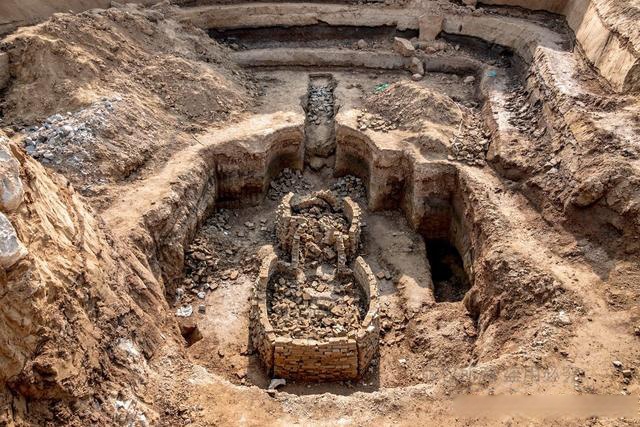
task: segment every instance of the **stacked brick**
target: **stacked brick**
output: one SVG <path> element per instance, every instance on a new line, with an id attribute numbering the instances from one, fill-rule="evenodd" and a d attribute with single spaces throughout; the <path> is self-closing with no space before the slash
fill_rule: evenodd
<path id="1" fill-rule="evenodd" d="M 267 303 L 267 287 L 271 277 L 278 267 L 278 258 L 271 247 L 271 250 L 262 260 L 258 278 L 255 285 L 251 301 L 250 314 L 250 338 L 253 349 L 258 353 L 268 372 L 273 371 L 273 366 L 275 342 L 277 337 L 268 318 Z"/>
<path id="2" fill-rule="evenodd" d="M 250 337 L 253 348 L 259 355 L 268 373 L 277 377 L 313 382 L 346 380 L 355 379 L 365 374 L 372 360 L 378 351 L 379 335 L 378 295 L 376 279 L 366 262 L 359 256 L 354 263 L 354 279 L 361 286 L 368 300 L 368 310 L 359 330 L 349 332 L 346 337 L 336 337 L 323 340 L 295 339 L 277 336 L 269 320 L 267 309 L 267 286 L 271 277 L 275 272 L 290 269 L 292 265 L 279 261 L 272 249 L 263 259 L 252 299 L 250 315 Z"/>
<path id="3" fill-rule="evenodd" d="M 344 337 L 330 338 L 324 341 L 320 341 L 301 339 L 295 339 L 279 337 L 275 340 L 274 363 L 274 376 L 278 377 L 312 382 L 345 380 L 358 378 L 358 354 L 356 340 Z"/>
<path id="4" fill-rule="evenodd" d="M 376 278 L 368 265 L 362 257 L 358 257 L 354 264 L 354 276 L 356 281 L 362 288 L 369 301 L 369 307 L 361 326 L 356 333 L 356 338 L 358 358 L 358 375 L 361 376 L 365 374 L 371 362 L 375 356 L 378 350 L 380 330 L 379 317 L 378 308 L 379 310 L 378 291 Z"/>
<path id="5" fill-rule="evenodd" d="M 348 256 L 351 257 L 358 253 L 361 231 L 362 213 L 360 207 L 349 197 L 345 197 L 343 200 L 343 211 L 350 224 L 348 232 L 348 236 L 345 242 L 345 249 Z"/>
<path id="6" fill-rule="evenodd" d="M 338 211 L 339 203 L 334 194 L 329 191 L 319 191 L 308 197 L 304 198 L 292 207 L 293 192 L 284 196 L 276 211 L 276 236 L 280 246 L 284 251 L 292 253 L 292 259 L 296 256 L 301 256 L 299 252 L 293 250 L 296 234 L 301 225 L 306 224 L 306 220 L 303 216 L 295 215 L 293 208 L 308 208 L 321 201 L 325 202 L 331 206 L 334 211 Z M 357 254 L 359 246 L 361 231 L 362 213 L 360 207 L 349 197 L 344 197 L 342 205 L 342 211 L 349 223 L 349 229 L 347 234 L 343 236 L 344 253 L 347 258 L 351 259 Z M 332 239 L 337 246 L 339 239 L 335 232 Z M 336 246 L 336 250 L 339 254 L 340 249 Z"/>
<path id="7" fill-rule="evenodd" d="M 275 227 L 277 239 L 281 248 L 286 251 L 290 250 L 293 242 L 293 237 L 298 227 L 296 222 L 292 223 L 292 216 L 291 200 L 295 194 L 291 193 L 287 193 L 283 198 L 276 210 L 276 220 Z"/>

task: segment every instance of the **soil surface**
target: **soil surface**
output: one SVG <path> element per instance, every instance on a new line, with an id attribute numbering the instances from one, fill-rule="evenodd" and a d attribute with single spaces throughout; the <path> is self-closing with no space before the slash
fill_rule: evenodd
<path id="1" fill-rule="evenodd" d="M 219 2 L 190 2 L 181 10 L 165 1 L 152 7 L 113 4 L 111 8 L 59 14 L 6 35 L 0 45 L 0 71 L 7 60 L 7 84 L 0 93 L 0 425 L 143 426 L 278 425 L 639 425 L 637 416 L 551 418 L 495 413 L 493 417 L 462 416 L 451 408 L 458 396 L 617 396 L 637 399 L 640 388 L 640 168 L 640 105 L 636 92 L 615 91 L 588 59 L 563 16 L 505 6 L 475 6 L 440 0 L 359 4 L 330 18 L 341 25 L 317 21 L 287 28 L 264 24 L 233 30 L 199 29 L 180 17 Z M 353 199 L 362 210 L 359 254 L 371 268 L 379 289 L 380 348 L 367 372 L 357 380 L 326 383 L 290 381 L 276 387 L 257 354 L 249 335 L 249 310 L 266 244 L 292 259 L 278 244 L 275 230 L 278 205 L 290 191 L 298 198 L 322 190 Z M 328 228 L 346 232 L 348 221 L 343 212 L 312 207 L 296 211 L 308 219 L 302 242 L 304 284 L 289 276 L 273 276 L 269 286 L 269 316 L 275 328 L 295 338 L 341 336 L 360 322 L 367 308 L 351 277 L 334 271 L 338 256 L 320 235 Z M 419 31 L 405 28 L 396 18 L 406 10 L 459 18 L 496 18 L 547 36 L 525 39 L 505 26 L 501 47 L 478 27 L 478 37 L 440 33 L 435 40 L 418 40 Z M 312 50 L 380 61 L 377 66 L 318 67 L 308 57 L 306 66 L 241 67 L 232 59 L 236 53 L 285 47 L 294 53 Z M 629 42 L 621 47 L 637 54 L 637 5 L 632 1 L 592 0 L 608 32 Z M 367 8 L 399 25 L 348 25 Z M 528 60 L 518 53 L 536 49 Z"/>

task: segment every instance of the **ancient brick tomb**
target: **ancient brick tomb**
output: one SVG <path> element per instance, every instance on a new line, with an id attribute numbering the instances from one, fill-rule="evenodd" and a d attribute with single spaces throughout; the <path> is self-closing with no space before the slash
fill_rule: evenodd
<path id="1" fill-rule="evenodd" d="M 252 299 L 250 326 L 251 341 L 269 374 L 277 377 L 306 381 L 327 381 L 355 379 L 366 372 L 378 349 L 379 333 L 377 286 L 375 277 L 362 257 L 357 256 L 359 245 L 361 212 L 359 206 L 348 197 L 339 201 L 330 191 L 320 191 L 304 197 L 287 194 L 277 210 L 276 232 L 281 258 L 272 247 L 263 254 L 261 268 Z"/>

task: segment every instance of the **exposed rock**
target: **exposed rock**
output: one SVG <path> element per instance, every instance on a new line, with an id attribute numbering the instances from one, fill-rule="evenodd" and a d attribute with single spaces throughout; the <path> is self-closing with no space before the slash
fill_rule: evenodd
<path id="1" fill-rule="evenodd" d="M 415 53 L 415 48 L 409 40 L 395 36 L 394 41 L 394 50 L 401 55 L 407 57 L 412 57 Z"/>
<path id="2" fill-rule="evenodd" d="M 28 255 L 28 251 L 27 250 L 19 239 L 13 226 L 9 220 L 4 214 L 0 212 L 0 265 L 5 269 L 9 269 L 16 263 Z"/>
<path id="3" fill-rule="evenodd" d="M 176 309 L 176 316 L 181 317 L 189 317 L 193 314 L 193 309 L 191 305 L 187 305 L 189 306 L 183 306 Z"/>
<path id="4" fill-rule="evenodd" d="M 309 159 L 309 166 L 314 170 L 319 170 L 323 168 L 326 164 L 326 159 L 316 156 L 311 156 Z"/>
<path id="5" fill-rule="evenodd" d="M 442 27 L 444 19 L 442 15 L 427 15 L 429 14 L 420 16 L 419 21 L 419 41 L 428 41 L 435 40 L 438 35 L 442 30 Z"/>
<path id="6" fill-rule="evenodd" d="M 566 326 L 571 324 L 572 323 L 568 314 L 564 311 L 559 311 L 556 317 L 556 323 L 560 326 Z"/>
<path id="7" fill-rule="evenodd" d="M 22 183 L 20 176 L 20 164 L 14 157 L 9 147 L 8 142 L 4 137 L 0 137 L 0 177 L 2 177 L 0 184 L 0 209 L 7 211 L 13 211 L 21 204 L 24 194 Z"/>
<path id="8" fill-rule="evenodd" d="M 583 182 L 575 189 L 570 198 L 571 203 L 579 207 L 587 207 L 594 204 L 603 197 L 606 189 L 606 177 L 598 175 L 599 176 L 594 176 Z"/>
<path id="9" fill-rule="evenodd" d="M 0 52 L 0 90 L 5 88 L 10 79 L 9 68 L 9 58 L 7 54 L 3 52 Z"/>
<path id="10" fill-rule="evenodd" d="M 410 71 L 414 74 L 424 75 L 424 65 L 422 61 L 416 57 L 411 57 L 411 62 L 409 66 L 409 71 Z"/>
<path id="11" fill-rule="evenodd" d="M 281 378 L 276 378 L 272 379 L 268 387 L 268 390 L 274 390 L 281 386 L 287 385 L 286 384 L 286 380 Z"/>

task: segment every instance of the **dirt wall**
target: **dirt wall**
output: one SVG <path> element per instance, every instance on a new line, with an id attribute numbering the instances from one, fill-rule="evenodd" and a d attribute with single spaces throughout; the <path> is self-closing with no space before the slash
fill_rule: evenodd
<path id="1" fill-rule="evenodd" d="M 95 8 L 108 8 L 111 4 L 111 0 L 58 0 L 54 1 L 48 0 L 3 0 L 0 4 L 0 34 L 5 34 L 10 32 L 21 26 L 30 25 L 43 21 L 55 13 L 72 11 L 76 13 Z M 159 2 L 156 0 L 139 0 L 134 3 L 153 4 Z M 133 3 L 126 1 L 122 1 L 122 3 Z"/>
<path id="2" fill-rule="evenodd" d="M 148 359 L 154 356 L 162 344 L 178 345 L 177 329 L 168 328 L 169 311 L 160 285 L 146 264 L 109 231 L 63 177 L 49 171 L 12 144 L 7 144 L 13 163 L 17 167 L 24 193 L 22 204 L 5 214 L 27 253 L 9 267 L 0 268 L 0 285 L 3 289 L 0 299 L 0 385 L 0 425 L 45 425 L 44 421 L 31 424 L 20 422 L 49 407 L 49 401 L 77 401 L 77 412 L 84 412 L 97 395 L 109 400 L 102 383 L 108 377 L 113 388 L 143 387 L 139 379 L 122 360 L 129 353 Z M 51 424 L 66 425 L 64 418 L 58 418 Z M 95 418 L 106 426 L 110 420 Z"/>
<path id="3" fill-rule="evenodd" d="M 8 82 L 10 77 L 9 70 L 9 62 L 8 55 L 4 53 L 0 53 L 0 90 L 4 89 Z"/>
<path id="4" fill-rule="evenodd" d="M 570 0 L 483 0 L 481 3 L 489 5 L 497 5 L 516 6 L 534 10 L 543 10 L 555 13 L 562 13 Z"/>
<path id="5" fill-rule="evenodd" d="M 485 4 L 516 6 L 537 10 L 544 10 L 565 15 L 569 25 L 575 33 L 577 42 L 588 59 L 612 85 L 615 90 L 620 92 L 640 90 L 640 57 L 633 27 L 637 25 L 626 20 L 623 14 L 610 13 L 608 17 L 603 11 L 616 12 L 615 8 L 623 9 L 625 1 L 619 1 L 614 7 L 612 0 L 485 0 Z"/>

